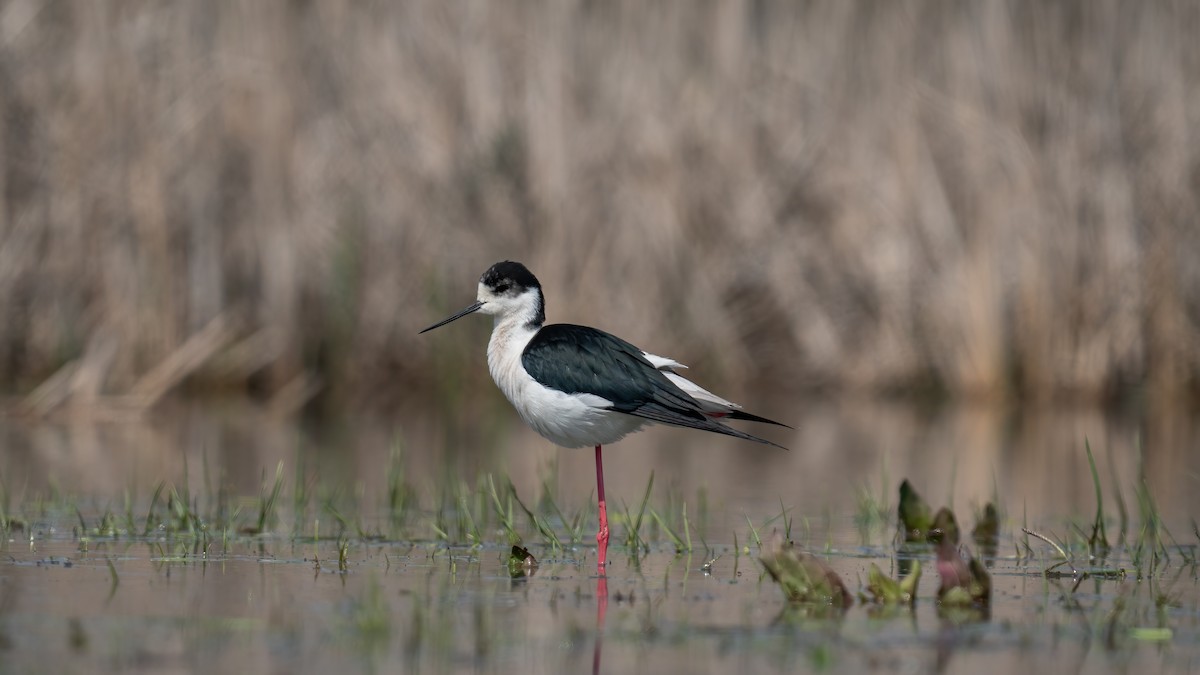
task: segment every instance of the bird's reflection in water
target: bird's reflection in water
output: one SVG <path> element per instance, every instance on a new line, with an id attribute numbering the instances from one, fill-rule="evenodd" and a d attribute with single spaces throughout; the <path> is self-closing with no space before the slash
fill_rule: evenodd
<path id="1" fill-rule="evenodd" d="M 593 675 L 600 672 L 601 657 L 603 646 L 603 639 L 605 628 L 608 599 L 607 578 L 604 572 L 604 568 L 600 566 L 596 589 L 597 612 L 592 670 Z"/>

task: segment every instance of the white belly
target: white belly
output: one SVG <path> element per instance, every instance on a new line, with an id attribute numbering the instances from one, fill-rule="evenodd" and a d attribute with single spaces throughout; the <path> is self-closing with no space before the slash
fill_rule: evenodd
<path id="1" fill-rule="evenodd" d="M 644 419 L 606 409 L 611 403 L 600 397 L 588 394 L 569 394 L 546 388 L 526 376 L 530 382 L 518 388 L 516 396 L 505 393 L 522 418 L 538 433 L 557 445 L 569 448 L 585 447 L 610 444 L 639 429 L 650 421 Z"/>
<path id="2" fill-rule="evenodd" d="M 488 358 L 489 371 L 498 386 L 526 423 L 542 436 L 559 446 L 573 448 L 611 444 L 648 424 L 649 420 L 610 410 L 611 402 L 601 397 L 589 394 L 570 394 L 545 387 L 532 378 L 521 366 L 520 355 L 536 331 L 522 331 L 520 327 L 499 325 L 489 341 Z"/>

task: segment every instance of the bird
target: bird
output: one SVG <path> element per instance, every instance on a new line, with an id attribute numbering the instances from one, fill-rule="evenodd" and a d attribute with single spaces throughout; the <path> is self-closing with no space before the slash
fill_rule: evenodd
<path id="1" fill-rule="evenodd" d="M 545 299 L 540 281 L 521 263 L 507 260 L 495 263 L 480 276 L 475 303 L 419 332 L 425 333 L 477 312 L 493 316 L 493 328 L 487 347 L 488 368 L 494 381 L 525 422 L 548 441 L 565 448 L 594 447 L 599 511 L 598 563 L 603 576 L 609 538 L 601 448 L 654 423 L 713 432 L 784 449 L 781 445 L 725 425 L 726 420 L 750 421 L 792 428 L 785 424 L 743 411 L 738 405 L 712 393 L 677 373 L 687 367 L 672 359 L 651 354 L 614 335 L 593 327 L 569 324 L 546 324 Z"/>

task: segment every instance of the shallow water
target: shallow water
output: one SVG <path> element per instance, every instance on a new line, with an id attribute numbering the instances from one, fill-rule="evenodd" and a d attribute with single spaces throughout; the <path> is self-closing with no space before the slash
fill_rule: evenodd
<path id="1" fill-rule="evenodd" d="M 532 578 L 515 580 L 509 577 L 502 551 L 393 544 L 357 548 L 345 573 L 337 572 L 333 547 L 243 544 L 207 557 L 164 555 L 152 545 L 113 543 L 81 551 L 77 542 L 61 539 L 9 545 L 4 566 L 0 633 L 8 672 L 84 672 L 100 668 L 157 672 L 205 670 L 212 672 L 332 672 L 353 670 L 588 672 L 597 660 L 603 672 L 702 672 L 819 670 L 829 667 L 863 670 L 1014 672 L 1064 667 L 1095 672 L 1185 671 L 1200 666 L 1200 616 L 1194 571 L 1167 583 L 1176 595 L 1173 606 L 1155 609 L 1152 584 L 1130 580 L 1088 580 L 1072 594 L 1070 581 L 1047 582 L 1034 569 L 1005 559 L 993 562 L 995 597 L 990 614 L 944 612 L 932 599 L 936 582 L 926 578 L 915 609 L 855 606 L 844 613 L 825 607 L 789 610 L 780 593 L 751 559 L 726 550 L 706 574 L 699 560 L 657 549 L 636 564 L 618 555 L 607 576 L 607 611 L 600 617 L 594 560 L 545 560 Z M 830 565 L 853 585 L 872 561 L 888 569 L 891 556 L 850 548 L 829 555 Z M 1166 626 L 1172 631 L 1168 639 L 1139 640 L 1136 630 Z M 119 580 L 113 586 L 110 559 Z"/>
<path id="2" fill-rule="evenodd" d="M 592 452 L 556 450 L 515 423 L 509 410 L 481 405 L 458 418 L 404 413 L 393 419 L 353 419 L 331 426 L 296 425 L 242 408 L 164 410 L 139 423 L 101 423 L 81 417 L 54 425 L 5 422 L 0 467 L 5 511 L 23 521 L 0 545 L 0 672 L 78 672 L 102 669 L 153 672 L 318 672 L 389 670 L 432 672 L 778 672 L 843 670 L 1019 672 L 1085 668 L 1089 672 L 1186 671 L 1200 667 L 1200 599 L 1193 528 L 1200 482 L 1197 422 L 1186 414 L 1126 418 L 1086 410 L 1018 412 L 989 409 L 914 410 L 901 405 L 824 403 L 795 414 L 758 410 L 796 423 L 798 431 L 763 432 L 793 450 L 778 451 L 715 436 L 656 428 L 605 450 L 609 508 L 637 510 L 651 470 L 656 477 L 649 504 L 679 532 L 685 502 L 694 543 L 692 556 L 678 556 L 661 527 L 645 527 L 651 550 L 635 561 L 623 546 L 624 526 L 614 525 L 607 580 L 595 574 Z M 996 496 L 1003 513 L 1001 542 L 990 564 L 995 591 L 988 613 L 952 612 L 938 606 L 931 552 L 916 552 L 926 566 L 915 608 L 790 606 L 760 567 L 748 519 L 764 531 L 787 527 L 778 515 L 786 507 L 793 540 L 825 558 L 856 593 L 872 561 L 891 574 L 911 556 L 894 545 L 895 524 L 864 517 L 872 500 L 895 511 L 896 485 L 907 476 L 935 507 L 951 502 L 968 531 L 977 507 Z M 1084 447 L 1085 436 L 1095 452 L 1111 539 L 1118 530 L 1117 487 L 1137 530 L 1139 475 L 1173 538 L 1170 560 L 1139 581 L 1129 549 L 1095 564 L 1127 571 L 1123 579 L 1046 579 L 1040 572 L 1055 559 L 1050 547 L 1031 540 L 1034 557 L 1022 557 L 1021 523 L 1064 540 L 1072 539 L 1071 522 L 1087 530 L 1096 505 Z M 569 520 L 582 513 L 582 543 L 555 550 L 517 509 L 517 529 L 542 565 L 529 578 L 511 578 L 505 536 L 478 486 L 510 476 L 518 496 L 568 538 L 567 527 L 544 509 L 552 499 Z M 220 513 L 239 526 L 203 537 L 141 527 L 157 484 L 166 481 L 201 515 Z M 416 501 L 399 525 L 386 518 L 388 472 L 400 467 Z M 266 535 L 246 531 L 281 466 L 283 486 L 277 521 Z M 473 547 L 458 515 L 462 494 L 484 541 Z M 98 527 L 106 511 L 116 515 L 111 529 Z M 122 527 L 127 502 L 135 527 Z"/>

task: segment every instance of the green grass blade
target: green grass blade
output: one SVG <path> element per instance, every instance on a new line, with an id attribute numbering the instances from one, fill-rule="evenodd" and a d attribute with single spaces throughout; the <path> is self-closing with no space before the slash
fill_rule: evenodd
<path id="1" fill-rule="evenodd" d="M 1085 448 L 1093 481 L 1096 497 L 1096 513 L 1091 536 L 1087 539 L 1093 555 L 1101 555 L 1109 549 L 1109 543 L 1107 538 L 1103 508 L 1102 490 L 1094 457 L 1091 449 L 1089 440 L 1085 436 Z"/>

